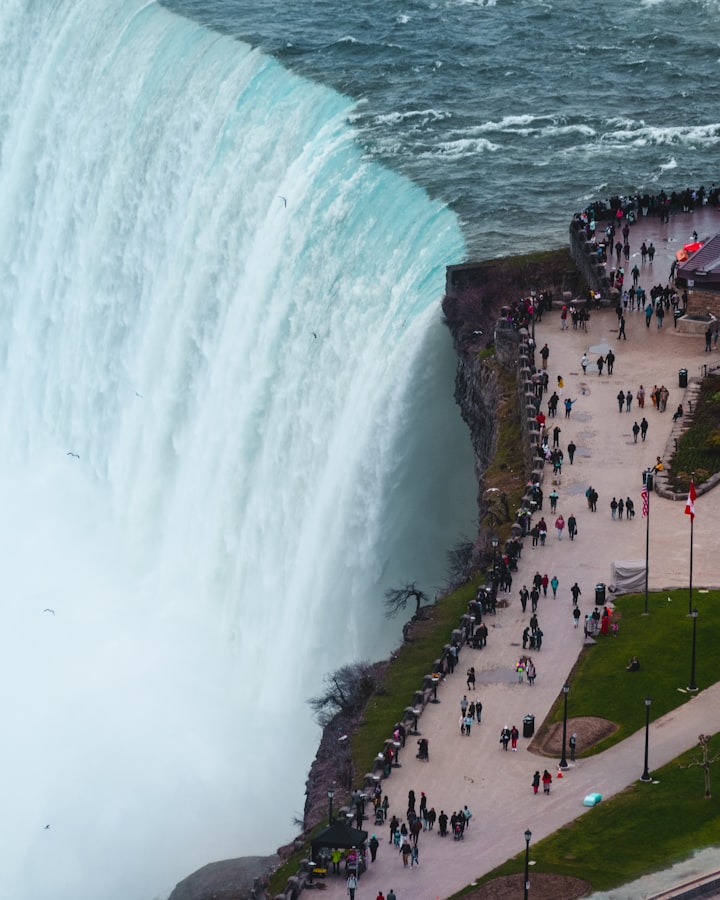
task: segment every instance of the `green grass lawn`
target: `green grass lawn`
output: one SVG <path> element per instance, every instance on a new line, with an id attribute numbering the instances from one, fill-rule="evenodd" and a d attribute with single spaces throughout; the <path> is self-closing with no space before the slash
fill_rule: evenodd
<path id="1" fill-rule="evenodd" d="M 531 872 L 550 872 L 584 879 L 590 882 L 594 891 L 611 890 L 645 875 L 668 867 L 692 855 L 693 851 L 717 844 L 720 837 L 720 763 L 714 772 L 719 796 L 704 799 L 704 777 L 700 767 L 684 769 L 693 756 L 700 757 L 700 750 L 696 749 L 654 772 L 653 776 L 660 784 L 636 783 L 617 796 L 591 809 L 576 821 L 547 838 L 531 845 L 531 857 L 535 862 Z M 524 872 L 524 851 L 478 881 L 482 884 L 501 876 Z M 716 736 L 709 744 L 711 757 L 720 750 L 720 741 Z M 469 887 L 455 896 L 459 897 L 473 889 Z M 518 842 L 523 845 L 523 835 L 519 831 Z"/>
<path id="2" fill-rule="evenodd" d="M 705 800 L 702 768 L 681 768 L 694 758 L 702 758 L 698 747 L 651 774 L 660 784 L 647 785 L 638 781 L 613 799 L 600 804 L 563 829 L 532 846 L 533 870 L 577 877 L 591 882 L 594 891 L 613 889 L 690 856 L 694 850 L 720 843 L 720 761 L 715 766 L 717 797 Z M 618 636 L 597 637 L 597 644 L 584 649 L 570 677 L 568 716 L 601 716 L 618 724 L 618 731 L 586 754 L 597 753 L 645 726 L 645 696 L 652 697 L 651 721 L 692 698 L 686 690 L 690 680 L 692 657 L 692 621 L 688 614 L 688 591 L 675 591 L 649 595 L 649 616 L 644 616 L 644 595 L 616 598 Z M 718 680 L 715 652 L 720 636 L 720 592 L 698 593 L 693 594 L 694 607 L 698 610 L 696 652 L 696 683 L 700 691 Z M 524 871 L 524 851 L 478 881 L 482 884 L 500 876 Z M 558 699 L 542 728 L 551 722 L 562 720 L 562 697 Z M 629 674 L 625 668 L 631 655 L 640 657 L 641 671 Z M 710 758 L 720 753 L 720 737 L 710 740 Z"/>
<path id="3" fill-rule="evenodd" d="M 595 645 L 584 649 L 569 679 L 568 716 L 599 716 L 617 723 L 618 731 L 596 746 L 590 753 L 597 753 L 625 738 L 645 724 L 645 696 L 652 697 L 651 722 L 689 700 L 692 695 L 684 692 L 690 682 L 692 650 L 692 620 L 688 615 L 688 591 L 675 591 L 649 595 L 649 615 L 644 617 L 644 595 L 632 595 L 617 598 L 615 602 L 618 637 L 599 636 Z M 701 689 L 719 680 L 715 653 L 720 637 L 720 592 L 699 593 L 696 588 L 693 594 L 694 607 L 698 610 L 696 645 L 696 685 Z M 562 703 L 559 697 L 548 718 L 549 723 L 562 720 Z M 628 673 L 626 667 L 631 655 L 637 655 L 641 664 L 640 672 Z"/>

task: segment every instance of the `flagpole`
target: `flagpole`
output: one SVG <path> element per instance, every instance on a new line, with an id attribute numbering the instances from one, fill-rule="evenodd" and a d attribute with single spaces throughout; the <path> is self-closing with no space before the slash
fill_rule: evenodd
<path id="1" fill-rule="evenodd" d="M 693 593 L 693 541 L 694 519 L 694 497 L 691 495 L 694 494 L 694 481 L 695 473 L 691 472 L 691 485 L 689 495 L 689 501 L 692 511 L 690 516 L 691 520 L 690 537 L 690 557 L 689 580 L 689 610 L 688 615 L 692 615 L 693 609 L 692 595 Z"/>
<path id="2" fill-rule="evenodd" d="M 644 610 L 644 615 L 648 615 L 648 594 L 649 572 L 649 536 L 650 514 L 650 491 L 653 485 L 652 478 L 652 469 L 648 469 L 644 474 L 644 482 L 642 494 L 643 508 L 642 512 L 646 519 L 646 545 L 645 568 L 645 587 Z"/>

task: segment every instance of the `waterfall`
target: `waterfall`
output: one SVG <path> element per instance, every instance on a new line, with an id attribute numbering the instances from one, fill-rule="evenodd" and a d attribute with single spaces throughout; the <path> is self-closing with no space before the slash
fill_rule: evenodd
<path id="1" fill-rule="evenodd" d="M 4 793 L 2 896 L 36 900 L 142 899 L 164 895 L 185 874 L 214 859 L 272 851 L 295 834 L 291 816 L 302 815 L 304 782 L 318 736 L 306 703 L 330 670 L 355 659 L 380 658 L 399 642 L 400 623 L 383 619 L 383 590 L 408 579 L 432 591 L 441 580 L 446 547 L 473 530 L 475 488 L 469 442 L 451 399 L 454 361 L 438 312 L 445 265 L 463 257 L 463 240 L 455 217 L 415 185 L 365 159 L 348 119 L 352 101 L 286 72 L 271 58 L 142 0 L 6 0 L 0 8 L 0 455 L 0 567 L 4 615 L 0 647 Z"/>

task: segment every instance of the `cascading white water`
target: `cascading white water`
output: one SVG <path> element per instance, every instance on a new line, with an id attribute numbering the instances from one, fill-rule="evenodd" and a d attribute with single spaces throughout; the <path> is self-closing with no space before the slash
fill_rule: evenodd
<path id="1" fill-rule="evenodd" d="M 8 0 L 0 6 L 0 474 L 1 688 L 4 725 L 0 896 L 26 900 L 154 897 L 207 860 L 271 851 L 294 834 L 290 816 L 302 813 L 304 780 L 318 735 L 305 700 L 319 688 L 323 674 L 352 659 L 382 657 L 398 640 L 399 622 L 389 629 L 381 611 L 384 587 L 407 580 L 438 584 L 447 546 L 471 529 L 475 493 L 469 444 L 452 402 L 452 352 L 438 317 L 444 265 L 463 256 L 456 219 L 412 184 L 364 160 L 346 121 L 350 101 L 287 73 L 271 59 L 140 0 L 55 0 L 53 4 Z"/>

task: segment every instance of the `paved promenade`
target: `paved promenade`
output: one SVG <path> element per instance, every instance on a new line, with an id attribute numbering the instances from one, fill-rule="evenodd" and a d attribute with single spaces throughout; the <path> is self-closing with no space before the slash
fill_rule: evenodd
<path id="1" fill-rule="evenodd" d="M 565 455 L 557 512 L 577 516 L 579 537 L 558 541 L 547 501 L 552 479 L 546 471 L 543 510 L 550 527 L 546 546 L 533 549 L 528 537 L 507 607 L 487 619 L 490 633 L 486 650 L 461 649 L 459 668 L 438 687 L 439 705 L 430 704 L 420 719 L 420 731 L 430 742 L 430 763 L 415 760 L 413 737 L 400 757 L 401 765 L 383 785 L 390 799 L 390 812 L 404 819 L 409 789 L 427 794 L 429 805 L 450 815 L 467 803 L 474 815 L 463 842 L 439 838 L 437 831 L 420 835 L 420 868 L 404 869 L 398 852 L 388 844 L 388 827 L 376 831 L 381 842 L 378 858 L 360 882 L 357 898 L 364 900 L 393 889 L 399 900 L 445 898 L 524 849 L 524 830 L 531 828 L 534 843 L 579 816 L 594 813 L 581 805 L 585 794 L 597 790 L 606 800 L 642 775 L 644 729 L 603 754 L 576 763 L 561 780 L 556 780 L 557 763 L 529 753 L 521 736 L 517 752 L 503 752 L 498 741 L 502 726 L 516 724 L 522 734 L 522 716 L 533 713 L 539 726 L 558 695 L 583 643 L 583 629 L 574 630 L 570 587 L 576 579 L 582 590 L 582 617 L 593 610 L 595 583 L 610 583 L 612 560 L 644 560 L 646 523 L 641 514 L 641 475 L 664 451 L 672 426 L 672 411 L 683 401 L 684 391 L 677 386 L 680 367 L 697 377 L 703 364 L 720 364 L 720 351 L 704 352 L 704 338 L 677 334 L 670 315 L 662 329 L 646 328 L 643 312 L 627 312 L 627 340 L 617 342 L 617 319 L 613 310 L 593 311 L 588 332 L 561 329 L 559 312 L 547 313 L 535 330 L 538 347 L 549 344 L 550 393 L 560 374 L 565 382 L 561 398 L 577 399 L 570 418 L 548 419 L 562 428 L 560 443 Z M 652 590 L 688 584 L 689 521 L 683 505 L 652 496 L 650 584 Z M 720 731 L 720 684 L 707 688 L 679 709 L 650 725 L 650 769 L 656 769 L 696 743 L 697 734 Z M 653 264 L 642 266 L 640 282 L 648 291 L 656 283 L 666 284 L 674 252 L 697 230 L 701 238 L 720 230 L 720 215 L 706 209 L 692 216 L 675 216 L 668 225 L 642 221 L 632 227 L 630 269 L 638 260 L 641 240 L 652 240 L 658 250 Z M 541 652 L 532 653 L 538 672 L 535 687 L 517 684 L 513 669 L 530 611 L 523 616 L 517 593 L 524 582 L 530 587 L 535 571 L 559 578 L 558 598 L 541 598 L 537 615 L 545 636 Z M 716 560 L 717 537 L 712 494 L 697 499 L 694 532 L 694 588 L 719 587 L 720 577 Z M 470 738 L 459 735 L 460 698 L 467 692 L 464 673 L 471 664 L 477 671 L 477 695 L 483 702 L 482 724 L 474 726 Z M 611 346 L 616 355 L 613 375 L 583 374 L 579 363 L 585 350 L 592 361 Z M 617 391 L 636 391 L 642 383 L 649 395 L 643 412 L 633 400 L 631 412 L 618 413 Z M 545 763 L 554 777 L 551 796 L 533 796 L 530 783 L 533 772 Z M 612 521 L 609 505 L 612 497 L 632 497 L 637 511 L 634 520 Z M 648 399 L 654 384 L 666 386 L 670 392 L 666 413 L 658 413 Z M 646 441 L 634 443 L 631 427 L 644 413 L 650 425 Z M 346 896 L 344 878 L 327 878 L 326 897 Z M 584 494 L 591 483 L 599 494 L 597 513 L 590 513 Z M 579 449 L 570 467 L 565 448 L 572 437 Z M 627 896 L 640 897 L 636 884 Z M 720 852 L 711 865 L 720 869 Z"/>

